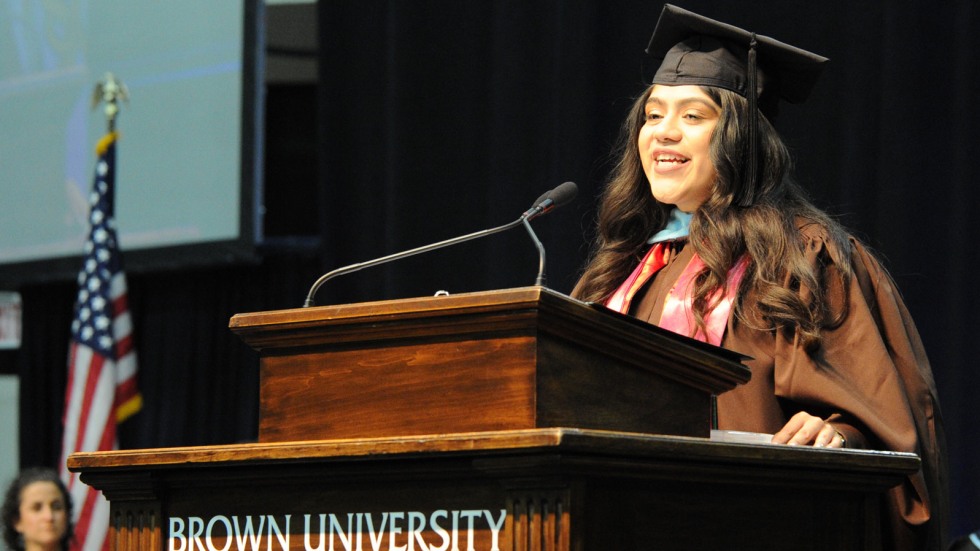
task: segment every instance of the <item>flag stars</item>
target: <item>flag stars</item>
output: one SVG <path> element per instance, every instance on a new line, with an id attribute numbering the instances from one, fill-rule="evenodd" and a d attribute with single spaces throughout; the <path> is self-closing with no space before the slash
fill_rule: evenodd
<path id="1" fill-rule="evenodd" d="M 112 191 L 114 167 L 106 158 L 100 158 L 96 164 L 96 175 L 89 198 L 91 204 L 88 218 L 91 228 L 84 246 L 85 257 L 78 278 L 78 290 L 75 317 L 72 323 L 73 338 L 103 354 L 112 357 L 115 353 L 114 303 L 109 296 L 115 270 L 119 269 L 115 249 L 118 243 L 117 227 L 112 210 Z"/>

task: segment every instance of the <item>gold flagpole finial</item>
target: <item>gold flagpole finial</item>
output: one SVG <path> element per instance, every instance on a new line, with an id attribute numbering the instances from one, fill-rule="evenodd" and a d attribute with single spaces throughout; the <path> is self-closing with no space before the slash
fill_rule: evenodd
<path id="1" fill-rule="evenodd" d="M 104 110 L 107 120 L 109 132 L 115 131 L 115 119 L 119 111 L 118 101 L 121 100 L 128 102 L 129 96 L 128 90 L 123 82 L 117 79 L 111 72 L 107 72 L 103 80 L 97 83 L 93 92 L 92 105 L 93 109 L 103 102 L 106 104 Z"/>

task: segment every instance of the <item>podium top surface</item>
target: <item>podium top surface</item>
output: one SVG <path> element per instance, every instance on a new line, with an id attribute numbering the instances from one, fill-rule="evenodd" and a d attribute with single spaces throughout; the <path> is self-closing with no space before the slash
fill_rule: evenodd
<path id="1" fill-rule="evenodd" d="M 262 341 L 253 337 L 255 333 L 291 330 L 297 331 L 303 328 L 347 325 L 355 323 L 372 324 L 401 320 L 417 324 L 427 319 L 453 317 L 494 315 L 527 319 L 545 317 L 549 322 L 561 317 L 582 322 L 619 326 L 626 325 L 675 342 L 680 345 L 701 350 L 731 361 L 740 362 L 746 355 L 717 347 L 658 327 L 593 303 L 586 303 L 545 287 L 535 286 L 468 293 L 309 307 L 236 314 L 230 318 L 229 328 L 249 343 Z"/>
<path id="2" fill-rule="evenodd" d="M 545 287 L 536 286 L 443 296 L 425 297 L 236 314 L 230 319 L 229 328 L 255 350 L 262 351 L 313 346 L 349 345 L 353 343 L 394 341 L 408 339 L 453 337 L 524 331 L 549 334 L 599 350 L 628 350 L 638 354 L 652 353 L 666 357 L 684 368 L 710 369 L 713 377 L 723 377 L 729 385 L 746 383 L 751 376 L 748 368 L 741 363 L 747 356 L 671 332 L 598 305 L 582 302 Z"/>
<path id="3" fill-rule="evenodd" d="M 347 439 L 126 450 L 76 453 L 68 457 L 67 465 L 71 472 L 117 471 L 151 469 L 185 469 L 197 466 L 232 466 L 242 464 L 312 463 L 346 461 L 374 461 L 380 458 L 395 460 L 451 455 L 475 457 L 488 456 L 540 454 L 568 459 L 579 457 L 628 458 L 646 463 L 721 464 L 770 468 L 781 466 L 801 472 L 823 473 L 820 475 L 871 473 L 892 477 L 903 477 L 918 470 L 921 461 L 916 454 L 868 450 L 824 449 L 801 446 L 718 442 L 700 438 L 565 428 L 535 429 L 380 438 Z"/>

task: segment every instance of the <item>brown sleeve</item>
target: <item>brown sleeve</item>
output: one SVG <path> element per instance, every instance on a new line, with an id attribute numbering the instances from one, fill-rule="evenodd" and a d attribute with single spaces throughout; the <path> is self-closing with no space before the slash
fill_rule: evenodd
<path id="1" fill-rule="evenodd" d="M 824 331 L 820 347 L 811 354 L 804 353 L 790 341 L 776 347 L 775 390 L 777 395 L 806 409 L 818 411 L 844 434 L 849 443 L 876 449 L 917 453 L 923 461 L 921 470 L 891 492 L 890 505 L 896 518 L 903 519 L 892 527 L 895 539 L 908 539 L 909 549 L 920 548 L 930 542 L 938 549 L 946 510 L 946 473 L 942 424 L 931 369 L 917 331 L 894 283 L 875 258 L 859 243 L 854 240 L 851 262 L 854 274 L 849 286 L 829 284 L 829 301 L 833 308 L 845 308 L 846 315 L 838 326 Z M 808 251 L 814 262 L 826 263 L 833 256 L 819 235 L 814 235 Z M 831 276 L 835 269 L 832 265 L 825 268 Z"/>

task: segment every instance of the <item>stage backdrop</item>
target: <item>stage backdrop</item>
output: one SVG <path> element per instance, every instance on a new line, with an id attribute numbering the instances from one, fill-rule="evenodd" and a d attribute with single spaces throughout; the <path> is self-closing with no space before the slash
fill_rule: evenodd
<path id="1" fill-rule="evenodd" d="M 316 96 L 303 115 L 267 135 L 267 143 L 293 144 L 299 153 L 267 167 L 267 191 L 279 209 L 268 214 L 281 222 L 315 202 L 320 248 L 306 253 L 280 249 L 257 265 L 161 274 L 132 274 L 131 293 L 146 407 L 122 432 L 125 447 L 235 442 L 255 438 L 256 359 L 226 331 L 228 317 L 235 312 L 300 306 L 310 282 L 323 271 L 515 220 L 543 191 L 570 179 L 581 186 L 576 202 L 533 223 L 548 250 L 548 285 L 568 293 L 586 257 L 596 198 L 608 171 L 610 153 L 623 114 L 654 69 L 642 53 L 663 4 L 637 0 L 506 2 L 392 1 L 320 3 L 320 76 Z M 975 316 L 980 292 L 969 278 L 971 267 L 980 265 L 977 253 L 980 147 L 973 130 L 980 126 L 980 62 L 974 54 L 980 50 L 980 4 L 970 1 L 940 3 L 765 1 L 751 2 L 681 1 L 681 6 L 826 55 L 831 60 L 809 103 L 784 108 L 777 124 L 797 158 L 797 176 L 821 206 L 836 214 L 878 252 L 899 283 L 932 360 L 946 422 L 952 471 L 952 535 L 980 527 L 980 441 L 974 429 L 974 398 L 980 385 L 972 344 L 980 328 Z M 519 227 L 512 232 L 333 280 L 319 294 L 318 303 L 337 303 L 530 285 L 537 271 L 537 254 L 527 234 Z M 22 379 L 22 464 L 55 461 L 73 287 L 67 283 L 24 288 L 25 346 L 15 357 Z M 295 186 L 304 177 L 318 185 Z"/>

